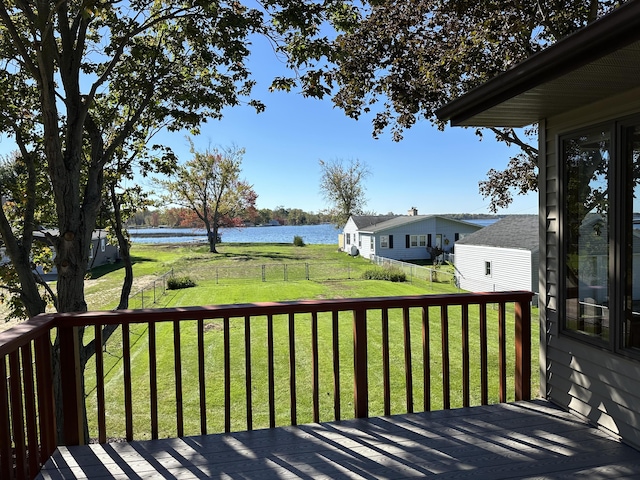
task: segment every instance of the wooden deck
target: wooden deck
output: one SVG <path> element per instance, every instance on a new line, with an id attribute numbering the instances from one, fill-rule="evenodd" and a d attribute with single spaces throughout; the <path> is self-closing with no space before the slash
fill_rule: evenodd
<path id="1" fill-rule="evenodd" d="M 167 478 L 282 479 L 292 478 L 321 479 L 394 479 L 435 476 L 439 479 L 584 478 L 592 479 L 613 478 L 640 478 L 640 453 L 543 401 L 533 401 L 451 410 L 325 423 L 225 434 L 75 447 L 60 447 L 42 470 L 38 478 L 143 479 Z"/>

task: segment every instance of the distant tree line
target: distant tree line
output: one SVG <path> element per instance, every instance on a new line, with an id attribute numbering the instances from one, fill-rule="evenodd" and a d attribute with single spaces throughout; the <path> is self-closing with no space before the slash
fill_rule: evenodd
<path id="1" fill-rule="evenodd" d="M 235 227 L 259 225 L 269 225 L 277 222 L 281 225 L 313 225 L 331 222 L 331 214 L 323 212 L 307 212 L 298 208 L 287 208 L 283 206 L 278 206 L 274 209 L 264 208 L 260 209 L 252 208 L 235 217 L 224 216 L 219 224 L 223 227 Z M 205 228 L 202 220 L 189 209 L 178 207 L 154 209 L 147 208 L 139 210 L 130 217 L 127 224 L 128 227 L 156 227 L 163 226 L 177 228 L 181 227 L 188 228 Z"/>

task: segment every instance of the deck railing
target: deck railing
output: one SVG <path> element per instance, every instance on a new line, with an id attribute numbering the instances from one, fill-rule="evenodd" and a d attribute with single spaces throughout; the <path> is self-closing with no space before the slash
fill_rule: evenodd
<path id="1" fill-rule="evenodd" d="M 0 334 L 0 367 L 8 380 L 0 383 L 0 478 L 33 477 L 56 447 L 55 409 L 63 407 L 64 423 L 60 429 L 65 445 L 86 443 L 86 431 L 100 443 L 118 437 L 126 440 L 211 433 L 358 417 L 528 399 L 531 395 L 531 353 L 530 292 L 504 292 L 496 293 L 308 301 L 71 314 L 40 317 Z M 84 329 L 84 343 L 93 340 L 102 345 L 102 329 L 107 325 L 119 325 L 118 331 L 97 351 L 82 374 L 79 359 L 79 329 Z M 59 336 L 62 406 L 54 404 L 50 338 Z"/>

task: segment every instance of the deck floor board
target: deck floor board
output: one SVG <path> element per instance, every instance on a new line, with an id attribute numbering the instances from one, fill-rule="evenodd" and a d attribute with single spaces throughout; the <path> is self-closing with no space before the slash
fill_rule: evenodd
<path id="1" fill-rule="evenodd" d="M 623 479 L 640 478 L 640 452 L 543 401 L 525 402 L 333 422 L 224 434 L 74 447 L 59 447 L 40 473 L 38 479 L 200 479 L 205 478 L 265 480 L 270 479 L 395 479 L 433 477 L 439 480 L 460 479 Z"/>

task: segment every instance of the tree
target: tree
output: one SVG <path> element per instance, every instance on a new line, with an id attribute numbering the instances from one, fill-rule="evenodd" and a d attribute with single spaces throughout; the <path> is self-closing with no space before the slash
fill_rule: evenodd
<path id="1" fill-rule="evenodd" d="M 174 174 L 167 180 L 155 180 L 167 193 L 167 202 L 177 204 L 187 208 L 194 212 L 203 223 L 206 229 L 210 252 L 217 253 L 216 246 L 219 228 L 224 222 L 231 223 L 238 217 L 249 209 L 254 208 L 257 197 L 251 185 L 244 181 L 240 180 L 241 164 L 244 149 L 233 147 L 222 150 L 215 148 L 202 153 L 195 151 L 193 144 L 191 150 L 194 157 L 178 168 Z"/>
<path id="2" fill-rule="evenodd" d="M 389 127 L 395 140 L 401 140 L 403 130 L 425 119 L 443 128 L 434 114 L 438 108 L 556 41 L 608 12 L 623 2 L 610 0 L 554 0 L 543 2 L 529 2 L 425 0 L 417 2 L 385 0 L 365 3 L 365 7 L 359 10 L 359 21 L 336 39 L 337 65 L 329 77 L 340 85 L 332 100 L 352 118 L 374 111 L 373 133 L 376 137 Z M 521 131 L 492 128 L 497 139 L 520 148 L 520 152 L 511 158 L 505 170 L 490 170 L 486 180 L 480 182 L 480 193 L 491 200 L 490 210 L 495 211 L 512 203 L 512 192 L 524 193 L 537 189 L 537 150 L 535 146 L 536 128 Z"/>
<path id="3" fill-rule="evenodd" d="M 343 226 L 351 215 L 361 214 L 366 203 L 364 181 L 370 174 L 367 166 L 358 160 L 351 160 L 346 163 L 339 159 L 331 161 L 319 161 L 321 170 L 320 191 L 331 207 L 333 222 L 339 226 Z"/>

